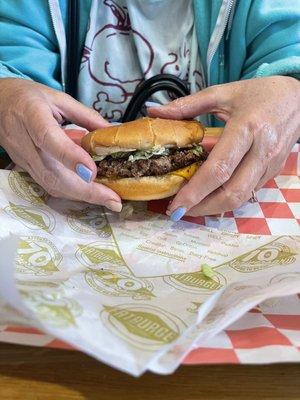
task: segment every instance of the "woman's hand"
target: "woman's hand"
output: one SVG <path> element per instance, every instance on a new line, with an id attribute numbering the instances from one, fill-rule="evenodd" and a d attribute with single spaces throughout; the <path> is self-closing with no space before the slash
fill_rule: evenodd
<path id="1" fill-rule="evenodd" d="M 252 191 L 260 188 L 270 179 L 279 173 L 283 167 L 286 159 L 300 135 L 300 83 L 295 78 L 280 76 L 260 78 L 211 87 L 192 95 L 178 99 L 164 106 L 149 109 L 149 114 L 154 117 L 181 119 L 192 118 L 205 113 L 211 113 L 226 123 L 222 136 L 209 155 L 207 160 L 192 178 L 179 192 L 170 204 L 167 211 L 168 215 L 172 214 L 172 219 L 178 220 L 185 214 L 193 216 L 217 214 L 237 208 L 250 199 Z"/>
<path id="2" fill-rule="evenodd" d="M 122 207 L 120 198 L 116 193 L 104 186 L 93 182 L 97 172 L 96 166 L 89 154 L 71 140 L 58 125 L 65 120 L 70 121 L 87 129 L 92 130 L 106 126 L 107 122 L 96 112 L 84 106 L 65 93 L 59 92 L 37 83 L 20 79 L 8 79 L 0 79 L 0 144 L 8 153 L 14 162 L 30 173 L 34 180 L 42 186 L 52 196 L 66 198 L 104 205 L 114 211 L 120 211 Z"/>

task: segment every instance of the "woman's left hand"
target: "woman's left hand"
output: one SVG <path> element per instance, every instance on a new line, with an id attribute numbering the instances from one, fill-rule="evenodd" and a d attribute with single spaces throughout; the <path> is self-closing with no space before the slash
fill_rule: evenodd
<path id="1" fill-rule="evenodd" d="M 189 119 L 205 113 L 211 113 L 226 123 L 222 136 L 209 155 L 207 160 L 185 186 L 178 193 L 168 207 L 167 214 L 172 214 L 174 220 L 178 220 L 183 214 L 194 216 L 203 215 L 212 215 L 235 209 L 251 198 L 252 191 L 260 188 L 270 179 L 279 173 L 283 167 L 287 157 L 300 135 L 300 82 L 293 78 L 281 76 L 275 76 L 266 78 L 259 78 L 210 87 L 200 92 L 174 101 L 164 106 L 149 109 L 149 116 L 176 119 Z"/>

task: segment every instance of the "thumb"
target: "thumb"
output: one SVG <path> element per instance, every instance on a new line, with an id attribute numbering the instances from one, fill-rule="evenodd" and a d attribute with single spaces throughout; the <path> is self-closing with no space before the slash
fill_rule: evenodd
<path id="1" fill-rule="evenodd" d="M 76 100 L 70 96 L 64 93 L 60 93 L 60 95 L 55 97 L 55 104 L 58 108 L 58 110 L 63 117 L 68 120 L 77 125 L 87 129 L 89 131 L 97 129 L 106 127 L 110 125 L 98 112 L 91 108 L 87 107 Z"/>
<path id="2" fill-rule="evenodd" d="M 193 118 L 202 114 L 211 113 L 216 114 L 220 119 L 225 119 L 225 114 L 227 114 L 225 110 L 222 106 L 225 102 L 226 88 L 224 91 L 225 85 L 219 85 L 207 88 L 194 94 L 179 98 L 165 105 L 152 107 L 148 108 L 148 115 L 151 117 L 156 117 L 172 119 L 186 119 Z"/>

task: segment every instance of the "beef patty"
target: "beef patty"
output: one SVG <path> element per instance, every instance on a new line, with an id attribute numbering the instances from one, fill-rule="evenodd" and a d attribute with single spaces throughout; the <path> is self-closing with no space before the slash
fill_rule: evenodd
<path id="1" fill-rule="evenodd" d="M 200 155 L 195 154 L 194 149 L 178 149 L 166 156 L 154 156 L 148 159 L 142 159 L 134 161 L 129 161 L 125 159 L 115 159 L 111 157 L 108 157 L 97 163 L 98 169 L 97 175 L 100 177 L 104 177 L 112 179 L 123 178 L 149 176 L 156 176 L 163 175 L 176 170 L 186 167 L 196 162 L 201 162 L 205 160 L 206 156 L 205 151 Z"/>

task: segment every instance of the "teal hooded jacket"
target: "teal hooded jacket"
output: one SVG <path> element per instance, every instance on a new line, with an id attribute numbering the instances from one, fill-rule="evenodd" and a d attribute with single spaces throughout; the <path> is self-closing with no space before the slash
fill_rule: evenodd
<path id="1" fill-rule="evenodd" d="M 207 86 L 217 84 L 255 77 L 275 75 L 288 75 L 300 78 L 300 0 L 194 0 L 195 20 L 198 36 L 199 50 L 203 61 Z M 34 80 L 59 90 L 64 90 L 66 57 L 65 33 L 68 0 L 0 0 L 0 78 L 15 77 Z M 80 18 L 78 52 L 82 51 L 91 3 L 91 0 L 79 0 Z"/>

